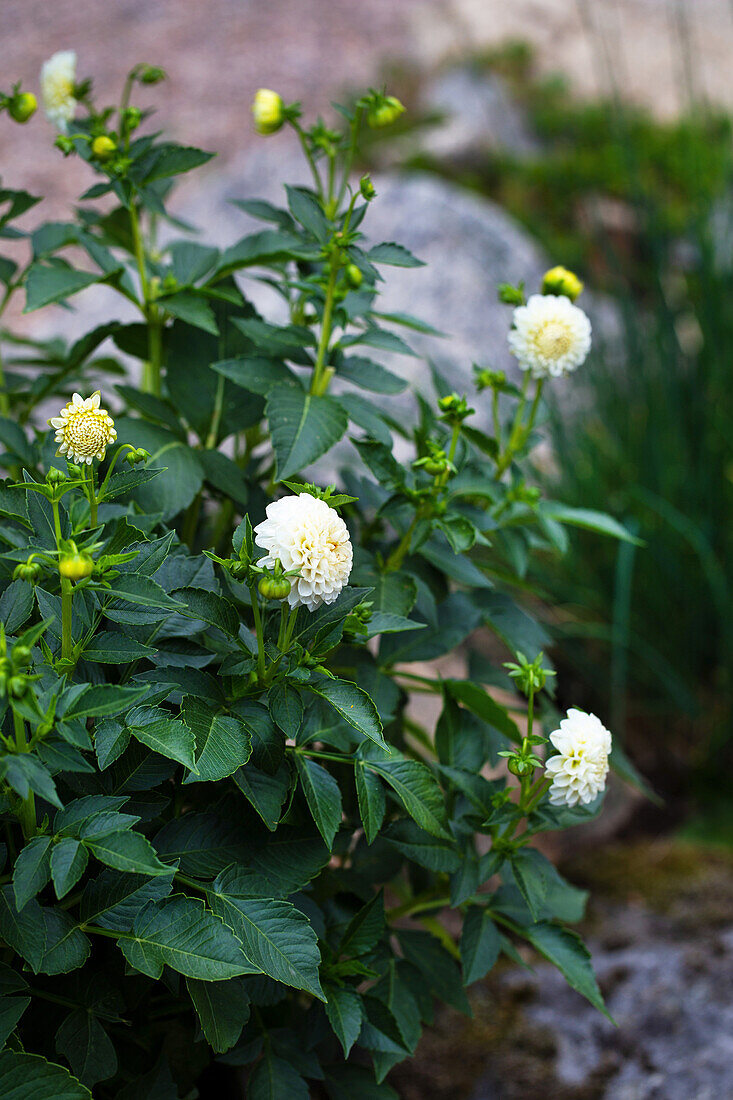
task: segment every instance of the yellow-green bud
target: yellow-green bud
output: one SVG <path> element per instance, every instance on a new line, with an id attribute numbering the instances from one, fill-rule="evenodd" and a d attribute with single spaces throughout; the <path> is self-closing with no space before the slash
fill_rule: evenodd
<path id="1" fill-rule="evenodd" d="M 357 289 L 361 286 L 363 279 L 363 275 L 357 264 L 349 263 L 345 270 L 345 275 L 348 285 L 353 289 Z"/>
<path id="2" fill-rule="evenodd" d="M 360 192 L 362 196 L 367 202 L 372 200 L 376 194 L 375 189 L 370 177 L 368 175 L 364 175 L 360 181 Z"/>
<path id="3" fill-rule="evenodd" d="M 269 89 L 261 88 L 256 92 L 252 106 L 255 128 L 260 134 L 267 135 L 277 132 L 282 126 L 285 120 L 283 100 L 279 94 Z"/>
<path id="4" fill-rule="evenodd" d="M 157 66 L 146 66 L 139 75 L 140 83 L 148 85 L 153 85 L 161 82 L 166 79 L 166 71 Z"/>
<path id="5" fill-rule="evenodd" d="M 23 645 L 17 645 L 13 648 L 12 655 L 13 663 L 18 667 L 24 667 L 30 664 L 32 653 L 30 647 Z"/>
<path id="6" fill-rule="evenodd" d="M 35 94 L 28 92 L 17 92 L 10 100 L 8 104 L 8 111 L 11 117 L 17 122 L 22 124 L 28 121 L 37 110 L 37 100 Z"/>
<path id="7" fill-rule="evenodd" d="M 55 139 L 54 144 L 66 157 L 75 152 L 74 139 L 65 134 L 60 134 Z"/>
<path id="8" fill-rule="evenodd" d="M 16 566 L 13 572 L 13 580 L 20 579 L 34 585 L 40 576 L 41 572 L 41 568 L 37 563 L 31 562 L 25 562 Z"/>
<path id="9" fill-rule="evenodd" d="M 395 96 L 380 96 L 369 109 L 368 118 L 369 126 L 373 128 L 381 128 L 392 124 L 405 110 L 404 106 Z"/>
<path id="10" fill-rule="evenodd" d="M 94 564 L 92 557 L 85 553 L 77 552 L 66 554 L 60 558 L 59 565 L 59 572 L 62 577 L 76 582 L 91 575 L 93 570 Z"/>
<path id="11" fill-rule="evenodd" d="M 507 767 L 510 773 L 520 778 L 531 776 L 534 770 L 534 764 L 518 756 L 512 756 L 507 763 Z"/>
<path id="12" fill-rule="evenodd" d="M 136 129 L 140 124 L 142 117 L 142 113 L 140 109 L 136 107 L 129 107 L 124 110 L 122 118 L 122 128 L 129 133 Z"/>
<path id="13" fill-rule="evenodd" d="M 557 266 L 544 273 L 542 284 L 542 294 L 548 294 L 565 296 L 574 302 L 584 289 L 584 283 L 571 271 L 561 266 Z"/>
<path id="14" fill-rule="evenodd" d="M 92 145 L 92 152 L 95 158 L 103 162 L 109 159 L 113 154 L 117 147 L 115 141 L 107 135 L 100 135 L 93 140 Z"/>
<path id="15" fill-rule="evenodd" d="M 285 599 L 289 594 L 291 590 L 291 581 L 286 577 L 282 576 L 264 575 L 260 580 L 258 584 L 259 593 L 266 599 L 279 600 Z"/>
<path id="16" fill-rule="evenodd" d="M 65 482 L 67 478 L 66 474 L 62 471 L 55 467 L 51 467 L 46 476 L 47 482 L 51 485 L 56 485 Z"/>

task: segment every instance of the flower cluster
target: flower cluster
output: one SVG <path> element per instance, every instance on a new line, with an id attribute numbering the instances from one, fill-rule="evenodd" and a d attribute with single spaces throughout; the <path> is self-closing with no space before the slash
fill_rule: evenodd
<path id="1" fill-rule="evenodd" d="M 535 378 L 542 379 L 548 376 L 558 377 L 575 370 L 585 361 L 591 347 L 591 326 L 588 317 L 564 295 L 531 295 L 526 304 L 518 307 L 514 312 L 513 325 L 509 335 L 509 347 L 519 362 L 520 370 L 529 370 Z"/>
<path id="2" fill-rule="evenodd" d="M 291 607 L 303 605 L 313 611 L 322 604 L 331 604 L 337 599 L 351 572 L 353 554 L 348 528 L 338 513 L 323 500 L 315 498 L 306 492 L 294 496 L 283 498 L 268 505 L 266 511 L 267 518 L 255 528 L 255 543 L 268 553 L 258 564 L 270 568 L 279 560 L 285 571 L 300 570 L 299 575 L 294 578 L 288 601 Z"/>
<path id="3" fill-rule="evenodd" d="M 612 736 L 595 715 L 571 707 L 559 728 L 550 735 L 550 740 L 558 753 L 549 758 L 546 764 L 546 771 L 552 782 L 550 789 L 550 801 L 555 805 L 575 806 L 579 803 L 588 805 L 605 788 L 609 767 L 609 757 L 612 746 Z"/>
<path id="4" fill-rule="evenodd" d="M 55 441 L 58 445 L 57 455 L 65 455 L 70 461 L 89 465 L 95 457 L 100 461 L 104 459 L 107 447 L 116 441 L 117 436 L 113 420 L 105 409 L 100 407 L 100 392 L 96 391 L 93 395 L 85 399 L 78 393 L 74 393 L 70 402 L 62 409 L 57 417 L 51 418 L 48 422 L 55 430 Z"/>

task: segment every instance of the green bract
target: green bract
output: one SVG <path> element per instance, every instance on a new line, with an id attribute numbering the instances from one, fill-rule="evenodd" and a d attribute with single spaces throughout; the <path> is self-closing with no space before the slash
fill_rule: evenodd
<path id="1" fill-rule="evenodd" d="M 285 124 L 298 131 L 313 172 L 313 188 L 288 187 L 282 208 L 250 198 L 239 204 L 264 225 L 221 251 L 184 235 L 161 247 L 155 240 L 173 178 L 209 161 L 210 154 L 137 131 L 133 88 L 153 71 L 139 67 L 130 76 L 119 111 L 98 111 L 83 84 L 67 141 L 97 176 L 70 222 L 43 224 L 30 235 L 27 265 L 0 260 L 6 302 L 18 294 L 28 312 L 63 301 L 96 282 L 108 284 L 137 308 L 138 320 L 81 330 L 74 341 L 8 343 L 0 424 L 5 481 L 1 489 L 1 808 L 5 828 L 0 903 L 2 1039 L 0 1095 L 52 1098 L 184 1096 L 214 1057 L 247 1070 L 250 1097 L 304 1098 L 317 1081 L 328 1096 L 393 1097 L 385 1079 L 393 1065 L 413 1053 L 436 998 L 468 1011 L 465 989 L 524 941 L 558 966 L 575 989 L 604 1009 L 586 949 L 564 923 L 580 918 L 584 899 L 530 843 L 536 833 L 589 820 L 601 802 L 571 810 L 549 806 L 534 716 L 554 721 L 540 654 L 546 634 L 518 602 L 534 553 L 562 545 L 561 511 L 524 483 L 523 457 L 534 438 L 539 395 L 506 382 L 464 398 L 435 374 L 435 395 L 393 405 L 406 383 L 372 358 L 371 348 L 411 350 L 393 326 L 422 328 L 413 317 L 380 315 L 377 291 L 390 266 L 420 263 L 397 243 L 369 243 L 364 192 L 348 175 L 366 105 L 340 109 L 345 131 L 302 128 L 294 105 Z M 285 496 L 302 502 L 298 515 L 328 535 L 335 588 L 323 590 L 306 535 L 264 571 L 257 531 L 268 505 Z M 286 324 L 261 316 L 246 296 L 253 273 L 275 285 L 290 310 Z M 6 189 L 0 226 L 8 237 L 36 198 Z M 72 401 L 57 433 L 85 463 L 68 463 L 44 417 Z M 427 694 L 437 702 L 438 721 L 417 718 L 408 701 Z M 96 405 L 82 403 L 99 381 L 117 439 Z M 452 652 L 467 672 L 443 679 L 437 661 Z M 320 488 L 311 465 L 321 460 L 339 484 Z M 487 630 L 498 640 L 496 662 L 473 639 Z M 501 662 L 508 657 L 528 698 L 520 700 Z M 113 143 L 108 159 L 93 150 L 100 131 Z M 280 597 L 306 589 L 314 609 Z M 122 364 L 141 363 L 142 386 Z M 484 684 L 505 688 L 500 702 Z M 462 919 L 440 922 L 449 907 Z"/>

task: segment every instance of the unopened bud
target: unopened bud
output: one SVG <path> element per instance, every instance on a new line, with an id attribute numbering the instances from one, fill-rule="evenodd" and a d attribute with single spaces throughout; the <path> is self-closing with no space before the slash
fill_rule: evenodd
<path id="1" fill-rule="evenodd" d="M 16 667 L 25 667 L 30 663 L 32 654 L 30 647 L 23 645 L 16 645 L 12 651 L 12 659 Z"/>
<path id="2" fill-rule="evenodd" d="M 584 286 L 583 282 L 571 271 L 561 266 L 557 266 L 544 273 L 542 284 L 542 294 L 546 294 L 566 296 L 573 302 L 581 294 Z"/>
<path id="3" fill-rule="evenodd" d="M 75 150 L 74 140 L 69 136 L 65 134 L 59 134 L 55 139 L 54 144 L 64 155 L 65 157 L 71 155 Z"/>
<path id="4" fill-rule="evenodd" d="M 396 97 L 379 95 L 375 99 L 368 112 L 368 125 L 373 128 L 383 128 L 395 122 L 405 110 L 404 106 Z"/>
<path id="5" fill-rule="evenodd" d="M 357 289 L 361 286 L 363 279 L 363 275 L 357 264 L 349 263 L 345 270 L 345 275 L 348 285 L 353 289 Z"/>
<path id="6" fill-rule="evenodd" d="M 68 554 L 62 556 L 59 562 L 59 572 L 62 577 L 76 582 L 91 575 L 93 570 L 94 564 L 92 557 L 84 552 L 77 552 Z"/>
<path id="7" fill-rule="evenodd" d="M 360 192 L 362 196 L 367 202 L 372 200 L 376 194 L 375 189 L 370 177 L 368 175 L 364 175 L 360 181 Z"/>
<path id="8" fill-rule="evenodd" d="M 92 146 L 92 152 L 95 158 L 103 162 L 108 160 L 114 153 L 117 147 L 115 141 L 107 135 L 101 135 L 93 139 Z"/>
<path id="9" fill-rule="evenodd" d="M 140 74 L 139 79 L 142 84 L 151 85 L 157 84 L 166 79 L 166 71 L 157 66 L 146 66 Z"/>
<path id="10" fill-rule="evenodd" d="M 260 134 L 267 135 L 277 132 L 282 126 L 285 120 L 283 100 L 279 94 L 269 89 L 261 88 L 256 92 L 252 106 L 255 128 Z"/>
<path id="11" fill-rule="evenodd" d="M 8 680 L 7 687 L 8 691 L 11 696 L 17 699 L 22 698 L 26 693 L 28 685 L 27 680 L 22 676 L 13 676 Z"/>
<path id="12" fill-rule="evenodd" d="M 51 467 L 46 476 L 47 483 L 51 485 L 57 485 L 66 481 L 67 477 L 64 472 L 55 467 Z"/>
<path id="13" fill-rule="evenodd" d="M 10 100 L 8 104 L 8 111 L 11 117 L 17 122 L 22 124 L 28 121 L 37 110 L 37 100 L 35 94 L 28 92 L 17 92 Z"/>
<path id="14" fill-rule="evenodd" d="M 136 107 L 127 107 L 124 111 L 122 117 L 122 129 L 128 133 L 133 131 L 139 126 L 142 119 L 142 113 L 140 109 Z"/>

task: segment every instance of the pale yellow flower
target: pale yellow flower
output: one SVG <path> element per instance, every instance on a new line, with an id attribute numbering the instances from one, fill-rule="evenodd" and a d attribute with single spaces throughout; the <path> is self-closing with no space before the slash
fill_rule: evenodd
<path id="1" fill-rule="evenodd" d="M 612 736 L 595 715 L 571 708 L 557 730 L 550 734 L 549 740 L 558 752 L 546 761 L 546 773 L 552 780 L 550 791 L 550 802 L 554 805 L 572 806 L 591 803 L 605 787 L 609 768 L 609 757 L 612 747 Z"/>
<path id="2" fill-rule="evenodd" d="M 534 378 L 557 377 L 576 370 L 585 360 L 591 348 L 591 327 L 589 319 L 580 308 L 572 304 L 567 296 L 547 295 L 532 295 L 525 305 L 519 307 L 514 311 L 513 326 L 509 335 L 509 345 L 523 371 L 530 370 Z"/>
<path id="3" fill-rule="evenodd" d="M 255 93 L 252 109 L 256 130 L 262 134 L 270 134 L 276 132 L 284 123 L 283 100 L 279 94 L 269 89 L 262 88 Z"/>
<path id="4" fill-rule="evenodd" d="M 57 455 L 66 457 L 69 461 L 90 465 L 93 459 L 104 460 L 107 446 L 115 442 L 117 437 L 113 419 L 109 416 L 106 409 L 100 407 L 100 392 L 96 391 L 93 395 L 85 399 L 78 393 L 74 393 L 72 399 L 60 412 L 58 416 L 49 419 L 48 424 L 55 429 L 55 441 L 58 445 Z"/>
<path id="5" fill-rule="evenodd" d="M 46 116 L 60 131 L 66 132 L 69 123 L 74 117 L 76 109 L 76 100 L 74 96 L 74 89 L 76 81 L 76 53 L 72 51 L 60 51 L 44 62 L 41 70 L 40 81 L 43 105 Z"/>
<path id="6" fill-rule="evenodd" d="M 256 544 L 267 551 L 267 556 L 259 560 L 261 565 L 271 569 L 278 559 L 286 572 L 298 569 L 300 574 L 294 578 L 288 600 L 291 607 L 303 605 L 313 611 L 322 604 L 331 604 L 337 599 L 351 572 L 353 554 L 348 528 L 338 513 L 323 500 L 302 492 L 296 496 L 285 497 L 267 506 L 266 519 L 255 528 Z"/>

